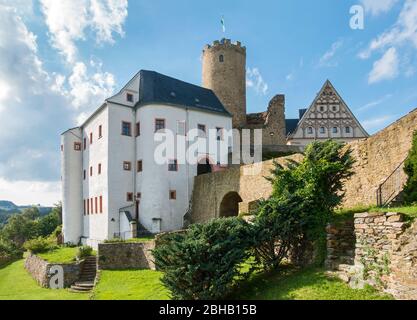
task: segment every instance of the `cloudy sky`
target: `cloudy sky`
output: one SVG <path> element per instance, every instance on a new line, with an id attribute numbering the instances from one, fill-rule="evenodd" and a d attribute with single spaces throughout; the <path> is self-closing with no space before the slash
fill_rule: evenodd
<path id="1" fill-rule="evenodd" d="M 37 204 L 50 205 L 60 200 L 60 133 L 78 124 L 97 108 L 104 99 L 119 89 L 140 69 L 155 70 L 197 84 L 201 82 L 201 49 L 207 43 L 224 36 L 241 41 L 247 46 L 248 112 L 265 111 L 269 99 L 278 93 L 285 93 L 287 103 L 287 117 L 296 117 L 298 109 L 309 105 L 325 80 L 330 79 L 369 132 L 374 133 L 417 106 L 417 0 L 290 0 L 270 1 L 234 0 L 226 1 L 174 0 L 0 0 L 0 199 L 11 200 L 18 204 Z M 350 10 L 353 5 L 361 5 L 365 11 L 364 30 L 350 29 Z M 220 19 L 224 14 L 227 32 L 223 34 Z"/>

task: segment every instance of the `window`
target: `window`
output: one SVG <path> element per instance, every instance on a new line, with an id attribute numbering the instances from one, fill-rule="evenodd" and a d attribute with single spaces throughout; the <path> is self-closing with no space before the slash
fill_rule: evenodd
<path id="1" fill-rule="evenodd" d="M 168 167 L 168 171 L 178 171 L 178 162 L 175 158 L 175 160 L 169 160 Z"/>
<path id="2" fill-rule="evenodd" d="M 85 137 L 83 143 L 84 141 L 84 150 L 86 150 L 87 144 L 86 138 Z"/>
<path id="3" fill-rule="evenodd" d="M 337 107 L 335 106 L 333 106 L 332 109 L 335 113 L 337 111 Z"/>
<path id="4" fill-rule="evenodd" d="M 89 215 L 90 211 L 90 202 L 88 198 L 87 200 L 87 215 Z"/>
<path id="5" fill-rule="evenodd" d="M 98 175 L 101 175 L 102 167 L 101 163 L 99 164 L 98 165 Z"/>
<path id="6" fill-rule="evenodd" d="M 219 62 L 222 63 L 224 62 L 224 57 L 225 56 L 221 55 L 219 57 Z"/>
<path id="7" fill-rule="evenodd" d="M 131 162 L 126 161 L 124 162 L 123 163 L 123 169 L 126 171 L 131 171 Z"/>
<path id="8" fill-rule="evenodd" d="M 99 198 L 95 197 L 95 212 L 97 215 L 98 211 L 98 199 Z"/>
<path id="9" fill-rule="evenodd" d="M 138 160 L 140 161 L 137 161 L 137 172 L 142 172 L 143 170 L 143 164 L 142 160 Z"/>
<path id="10" fill-rule="evenodd" d="M 223 140 L 223 128 L 218 127 L 216 128 L 217 140 L 219 141 Z"/>
<path id="11" fill-rule="evenodd" d="M 90 170 L 90 178 L 93 174 L 93 168 L 91 165 Z"/>
<path id="12" fill-rule="evenodd" d="M 129 102 L 134 102 L 134 98 L 133 94 L 129 93 L 127 93 L 126 96 L 126 100 Z"/>
<path id="13" fill-rule="evenodd" d="M 185 121 L 177 121 L 177 134 L 180 135 L 185 136 L 186 126 Z"/>
<path id="14" fill-rule="evenodd" d="M 84 198 L 83 203 L 84 207 L 83 205 L 84 211 L 84 216 L 85 216 L 87 211 L 86 208 L 86 201 Z"/>
<path id="15" fill-rule="evenodd" d="M 174 190 L 170 190 L 169 195 L 169 199 L 172 200 L 176 200 L 176 191 Z"/>
<path id="16" fill-rule="evenodd" d="M 351 133 L 351 128 L 350 127 L 346 127 L 345 130 L 346 133 L 349 134 Z"/>
<path id="17" fill-rule="evenodd" d="M 100 208 L 99 206 L 99 212 L 102 213 L 103 213 L 103 200 L 101 195 L 99 198 L 99 204 Z"/>
<path id="18" fill-rule="evenodd" d="M 313 128 L 312 127 L 308 127 L 307 129 L 307 133 L 309 134 L 313 134 Z"/>
<path id="19" fill-rule="evenodd" d="M 155 132 L 159 132 L 157 131 L 165 129 L 165 120 L 163 119 L 155 119 Z"/>
<path id="20" fill-rule="evenodd" d="M 128 202 L 133 202 L 133 193 L 127 193 L 127 198 L 126 198 Z"/>
<path id="21" fill-rule="evenodd" d="M 137 193 L 137 200 L 141 199 L 141 193 Z"/>
<path id="22" fill-rule="evenodd" d="M 338 128 L 337 127 L 333 127 L 332 132 L 333 130 L 333 133 L 337 134 L 338 132 Z"/>
<path id="23" fill-rule="evenodd" d="M 122 135 L 127 136 L 131 136 L 131 123 L 129 122 L 124 122 L 123 120 L 122 125 Z"/>
<path id="24" fill-rule="evenodd" d="M 324 106 L 320 106 L 319 110 L 322 112 L 324 111 Z"/>
<path id="25" fill-rule="evenodd" d="M 198 124 L 199 137 L 205 137 L 206 135 L 206 126 L 202 124 Z"/>
<path id="26" fill-rule="evenodd" d="M 140 136 L 140 122 L 137 122 L 136 125 L 136 132 L 135 133 L 136 137 Z"/>
<path id="27" fill-rule="evenodd" d="M 83 179 L 86 180 L 86 170 L 84 170 L 83 173 Z"/>
<path id="28" fill-rule="evenodd" d="M 326 133 L 326 129 L 324 127 L 320 127 L 320 132 L 321 134 L 325 134 Z"/>
<path id="29" fill-rule="evenodd" d="M 102 138 L 102 125 L 99 125 L 99 131 L 98 129 L 99 133 L 99 139 Z"/>
<path id="30" fill-rule="evenodd" d="M 63 145 L 61 145 L 61 152 L 64 150 Z"/>
<path id="31" fill-rule="evenodd" d="M 81 143 L 77 142 L 74 142 L 74 150 L 77 151 L 81 151 Z"/>
<path id="32" fill-rule="evenodd" d="M 93 198 L 91 198 L 90 201 L 90 213 L 93 214 L 94 214 L 94 207 Z"/>
<path id="33" fill-rule="evenodd" d="M 93 142 L 93 133 L 90 133 L 90 144 L 94 143 Z"/>

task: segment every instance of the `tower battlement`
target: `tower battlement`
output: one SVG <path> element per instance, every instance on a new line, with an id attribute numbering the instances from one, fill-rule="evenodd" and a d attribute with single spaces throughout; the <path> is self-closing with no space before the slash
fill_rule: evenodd
<path id="1" fill-rule="evenodd" d="M 228 39 L 224 38 L 221 40 L 216 40 L 211 43 L 213 44 L 208 44 L 204 47 L 203 52 L 207 51 L 208 50 L 213 50 L 230 49 L 234 49 L 242 53 L 242 54 L 246 54 L 246 47 L 241 45 L 243 44 L 239 41 L 232 42 L 231 39 Z"/>

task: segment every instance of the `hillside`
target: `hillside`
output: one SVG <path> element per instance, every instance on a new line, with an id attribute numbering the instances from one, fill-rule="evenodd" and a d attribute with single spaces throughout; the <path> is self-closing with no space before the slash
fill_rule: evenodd
<path id="1" fill-rule="evenodd" d="M 23 210 L 32 207 L 32 205 L 19 206 L 15 204 L 11 201 L 5 200 L 0 200 L 0 227 L 4 224 L 11 215 L 17 214 L 21 212 Z M 35 206 L 38 208 L 41 216 L 42 216 L 46 215 L 50 213 L 52 209 L 51 207 L 44 207 L 39 205 Z"/>

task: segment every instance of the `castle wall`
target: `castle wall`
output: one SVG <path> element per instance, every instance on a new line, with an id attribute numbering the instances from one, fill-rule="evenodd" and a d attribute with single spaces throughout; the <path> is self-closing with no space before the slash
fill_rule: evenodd
<path id="1" fill-rule="evenodd" d="M 356 161 L 354 168 L 355 174 L 345 183 L 346 193 L 343 205 L 345 207 L 353 207 L 359 205 L 376 205 L 376 192 L 379 186 L 406 158 L 411 147 L 413 133 L 417 128 L 417 109 L 411 112 L 383 130 L 368 138 L 349 143 Z M 403 175 L 401 183 L 403 183 L 407 176 Z"/>
<path id="2" fill-rule="evenodd" d="M 238 41 L 236 44 L 225 38 L 222 42 L 216 41 L 211 45 L 207 45 L 203 51 L 202 74 L 202 83 L 203 87 L 213 90 L 225 107 L 233 116 L 233 127 L 238 128 L 243 127 L 246 123 L 246 48 L 242 46 Z"/>

